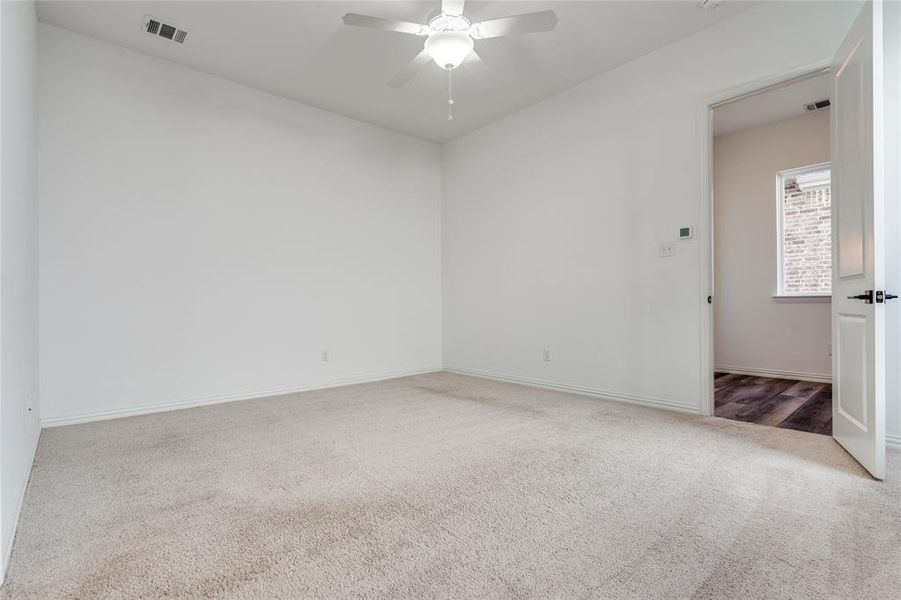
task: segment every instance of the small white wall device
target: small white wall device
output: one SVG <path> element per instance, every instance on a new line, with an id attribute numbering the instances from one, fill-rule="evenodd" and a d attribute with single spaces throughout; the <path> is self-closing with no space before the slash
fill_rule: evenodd
<path id="1" fill-rule="evenodd" d="M 690 226 L 685 227 L 680 227 L 678 231 L 678 237 L 680 240 L 691 239 L 694 237 L 694 228 Z"/>

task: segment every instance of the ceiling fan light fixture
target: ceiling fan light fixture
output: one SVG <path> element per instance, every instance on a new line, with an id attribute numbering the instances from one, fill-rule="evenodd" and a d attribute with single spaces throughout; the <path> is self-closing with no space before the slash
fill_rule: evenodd
<path id="1" fill-rule="evenodd" d="M 443 69 L 449 70 L 456 69 L 473 49 L 474 43 L 472 39 L 465 31 L 436 31 L 431 33 L 425 43 L 425 50 L 435 63 Z"/>

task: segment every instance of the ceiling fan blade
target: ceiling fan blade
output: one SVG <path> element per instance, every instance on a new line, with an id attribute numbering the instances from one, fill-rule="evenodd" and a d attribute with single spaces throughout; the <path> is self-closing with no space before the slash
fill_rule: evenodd
<path id="1" fill-rule="evenodd" d="M 343 22 L 347 25 L 359 27 L 372 28 L 415 35 L 421 35 L 423 36 L 428 34 L 428 26 L 405 21 L 396 20 L 353 13 L 346 13 L 343 18 Z"/>
<path id="2" fill-rule="evenodd" d="M 444 14 L 459 16 L 463 14 L 465 0 L 442 0 L 442 7 L 441 9 Z"/>
<path id="3" fill-rule="evenodd" d="M 471 51 L 464 60 L 462 64 L 467 70 L 476 73 L 480 73 L 486 70 L 487 68 L 481 58 L 475 51 Z"/>
<path id="4" fill-rule="evenodd" d="M 558 20 L 554 10 L 543 11 L 499 18 L 488 20 L 473 24 L 470 30 L 470 34 L 473 38 L 481 39 L 528 33 L 549 31 L 554 29 Z"/>
<path id="5" fill-rule="evenodd" d="M 419 71 L 431 61 L 431 57 L 424 49 L 409 63 L 391 79 L 387 84 L 391 87 L 398 88 L 402 87 Z"/>

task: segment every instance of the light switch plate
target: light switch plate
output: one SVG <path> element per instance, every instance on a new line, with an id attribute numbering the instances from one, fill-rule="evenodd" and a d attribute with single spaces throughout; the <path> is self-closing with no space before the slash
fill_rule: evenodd
<path id="1" fill-rule="evenodd" d="M 658 253 L 659 257 L 670 257 L 675 256 L 675 243 L 671 241 L 667 242 L 662 242 L 658 244 Z"/>

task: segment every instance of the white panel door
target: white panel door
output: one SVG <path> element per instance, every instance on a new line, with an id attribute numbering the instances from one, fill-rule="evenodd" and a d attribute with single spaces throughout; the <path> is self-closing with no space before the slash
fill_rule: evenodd
<path id="1" fill-rule="evenodd" d="M 884 207 L 882 93 L 882 3 L 867 1 L 835 58 L 832 106 L 832 184 L 834 256 L 832 316 L 833 346 L 833 437 L 876 478 L 883 479 L 885 472 L 885 313 L 884 295 L 885 265 L 883 230 Z"/>

